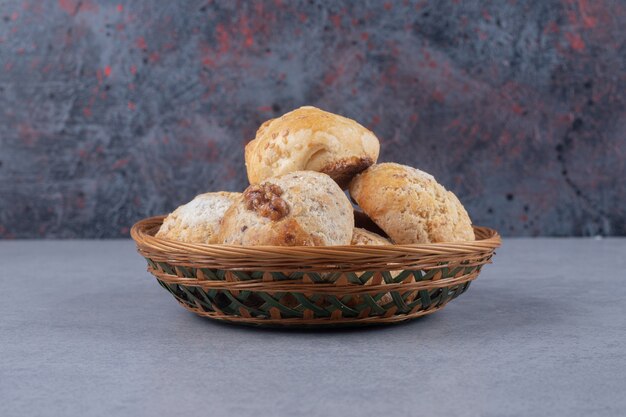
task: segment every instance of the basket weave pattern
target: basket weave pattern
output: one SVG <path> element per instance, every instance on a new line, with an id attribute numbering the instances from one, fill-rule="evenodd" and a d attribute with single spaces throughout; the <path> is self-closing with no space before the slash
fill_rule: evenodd
<path id="1" fill-rule="evenodd" d="M 388 323 L 406 320 L 435 312 L 467 290 L 471 281 L 477 277 L 483 265 L 490 262 L 495 250 L 500 244 L 500 236 L 489 228 L 475 227 L 476 241 L 440 244 L 371 246 L 295 247 L 245 247 L 241 246 L 190 244 L 153 237 L 164 217 L 152 217 L 134 224 L 131 233 L 140 253 L 148 261 L 148 271 L 156 277 L 160 285 L 175 297 L 182 306 L 198 315 L 229 321 L 261 325 L 286 325 L 313 326 Z"/>

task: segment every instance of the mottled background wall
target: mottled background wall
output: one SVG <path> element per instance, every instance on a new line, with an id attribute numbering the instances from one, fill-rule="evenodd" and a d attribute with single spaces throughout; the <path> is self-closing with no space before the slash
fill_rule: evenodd
<path id="1" fill-rule="evenodd" d="M 131 224 L 142 217 L 166 212 L 206 190 L 239 190 L 244 186 L 243 147 L 262 121 L 307 103 L 352 117 L 374 130 L 382 142 L 382 160 L 410 164 L 430 172 L 461 197 L 476 223 L 496 227 L 505 235 L 626 235 L 626 44 L 626 3 L 618 1 L 327 1 L 155 1 L 1 0 L 0 5 L 0 237 L 126 237 Z"/>

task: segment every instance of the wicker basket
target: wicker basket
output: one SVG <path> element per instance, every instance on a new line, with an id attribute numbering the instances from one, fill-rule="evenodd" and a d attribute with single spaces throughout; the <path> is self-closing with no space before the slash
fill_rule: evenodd
<path id="1" fill-rule="evenodd" d="M 238 323 L 278 326 L 310 326 L 355 325 L 399 322 L 435 312 L 467 290 L 471 281 L 477 277 L 483 265 L 489 263 L 501 241 L 497 231 L 483 227 L 475 227 L 476 241 L 432 244 L 376 246 L 282 247 L 190 244 L 153 237 L 165 217 L 160 216 L 141 220 L 132 227 L 131 233 L 140 254 L 148 261 L 148 271 L 156 277 L 160 285 L 174 296 L 183 307 L 201 316 Z"/>

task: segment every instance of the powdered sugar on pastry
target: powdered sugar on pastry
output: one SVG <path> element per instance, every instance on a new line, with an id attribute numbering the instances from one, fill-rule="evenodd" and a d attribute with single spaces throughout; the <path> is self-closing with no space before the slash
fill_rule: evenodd
<path id="1" fill-rule="evenodd" d="M 240 195 L 240 193 L 222 192 L 199 194 L 190 202 L 179 207 L 166 217 L 156 236 L 156 237 L 169 239 L 190 243 L 216 243 L 216 237 L 220 226 L 220 222 L 224 214 L 231 205 Z"/>

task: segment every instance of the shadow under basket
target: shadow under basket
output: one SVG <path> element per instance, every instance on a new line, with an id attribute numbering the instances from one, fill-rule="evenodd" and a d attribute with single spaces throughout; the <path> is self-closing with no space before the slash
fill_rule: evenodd
<path id="1" fill-rule="evenodd" d="M 132 227 L 131 234 L 137 245 L 138 251 L 148 262 L 148 271 L 154 275 L 161 286 L 175 297 L 182 306 L 198 315 L 231 322 L 256 325 L 305 327 L 346 326 L 400 322 L 435 312 L 466 291 L 486 263 L 490 262 L 502 240 L 496 231 L 485 227 L 474 227 L 476 241 L 407 245 L 299 247 L 212 245 L 186 243 L 154 237 L 165 216 L 142 219 Z"/>

